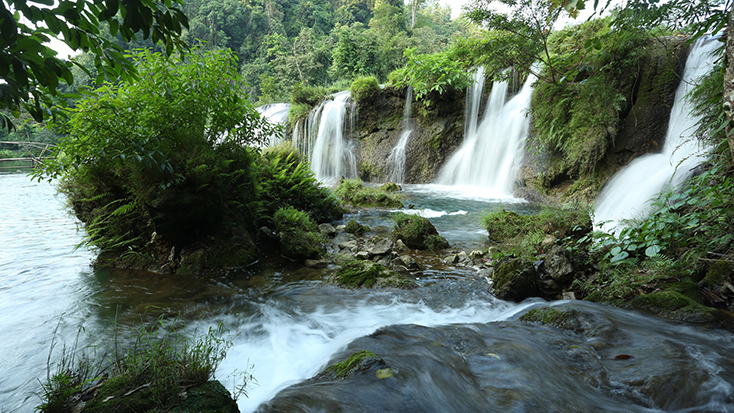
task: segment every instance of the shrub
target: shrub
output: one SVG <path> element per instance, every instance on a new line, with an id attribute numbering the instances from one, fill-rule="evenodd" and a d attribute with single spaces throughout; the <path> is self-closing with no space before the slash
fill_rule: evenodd
<path id="1" fill-rule="evenodd" d="M 98 360 L 77 348 L 78 340 L 70 350 L 65 347 L 55 375 L 50 373 L 46 381 L 42 383 L 42 403 L 36 409 L 43 413 L 66 412 L 71 411 L 81 398 L 72 397 L 97 382 L 99 389 L 84 406 L 84 412 L 104 412 L 167 411 L 182 401 L 180 395 L 183 390 L 203 385 L 213 379 L 215 371 L 231 346 L 231 341 L 225 338 L 226 331 L 220 326 L 209 329 L 204 336 L 193 339 L 182 336 L 177 329 L 176 321 L 167 325 L 161 317 L 156 324 L 135 328 L 130 347 L 124 348 L 119 342 L 117 330 L 111 357 L 103 357 Z M 245 382 L 239 386 L 242 390 L 251 376 L 243 375 Z M 234 404 L 230 397 L 229 404 Z"/>
<path id="2" fill-rule="evenodd" d="M 605 155 L 607 149 L 616 136 L 621 125 L 621 114 L 628 106 L 633 95 L 641 54 L 646 52 L 642 46 L 648 37 L 641 31 L 610 31 L 610 19 L 597 19 L 556 32 L 549 37 L 549 44 L 557 71 L 568 75 L 553 82 L 538 82 L 535 87 L 531 107 L 537 139 L 544 146 L 561 154 L 562 160 L 551 173 L 558 175 L 565 174 L 572 176 L 589 174 Z"/>
<path id="3" fill-rule="evenodd" d="M 535 214 L 521 215 L 514 212 L 501 209 L 485 214 L 482 218 L 483 224 L 488 232 L 490 241 L 501 242 L 516 239 L 520 244 L 526 236 L 537 240 L 539 232 L 555 236 L 559 240 L 570 236 L 579 239 L 592 231 L 592 225 L 590 215 L 587 209 L 579 207 L 555 207 L 543 206 L 539 212 Z"/>
<path id="4" fill-rule="evenodd" d="M 280 208 L 274 214 L 273 219 L 275 226 L 281 245 L 281 252 L 285 255 L 294 259 L 317 258 L 325 254 L 323 244 L 327 241 L 320 232 L 316 224 L 307 213 L 289 206 Z"/>
<path id="5" fill-rule="evenodd" d="M 298 83 L 293 86 L 291 93 L 291 104 L 305 104 L 311 107 L 313 107 L 322 101 L 327 97 L 328 93 L 326 88 L 319 86 L 313 86 L 303 85 L 302 83 Z"/>
<path id="6" fill-rule="evenodd" d="M 352 83 L 350 89 L 352 98 L 356 103 L 367 101 L 373 99 L 380 90 L 379 84 L 377 80 L 373 75 L 368 77 L 357 77 Z"/>
<path id="7" fill-rule="evenodd" d="M 125 254 L 168 254 L 173 246 L 180 248 L 208 237 L 234 230 L 247 234 L 255 218 L 251 208 L 256 194 L 252 171 L 252 151 L 245 146 L 256 143 L 272 133 L 272 126 L 263 120 L 247 100 L 233 54 L 224 51 L 194 52 L 179 62 L 148 51 L 140 51 L 133 57 L 140 74 L 138 82 L 103 86 L 77 103 L 64 127 L 69 135 L 59 143 L 56 158 L 45 163 L 35 173 L 37 177 L 62 178 L 61 191 L 67 194 L 75 213 L 85 224 L 88 243 L 98 248 L 102 256 L 119 257 Z"/>
<path id="8" fill-rule="evenodd" d="M 380 188 L 370 187 L 366 187 L 360 179 L 344 179 L 337 187 L 334 192 L 337 197 L 344 203 L 357 207 L 375 207 L 398 208 L 403 206 L 403 202 L 398 194 L 388 192 Z"/>
<path id="9" fill-rule="evenodd" d="M 344 212 L 336 197 L 315 178 L 307 163 L 302 160 L 292 146 L 282 145 L 276 148 L 267 148 L 255 164 L 260 222 L 259 220 L 258 225 L 267 225 L 275 212 L 280 208 L 290 206 L 309 214 L 312 219 L 319 223 L 327 222 L 341 218 Z"/>

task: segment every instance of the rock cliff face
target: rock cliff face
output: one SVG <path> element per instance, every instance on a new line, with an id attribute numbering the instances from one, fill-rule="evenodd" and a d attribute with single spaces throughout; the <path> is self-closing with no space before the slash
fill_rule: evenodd
<path id="1" fill-rule="evenodd" d="M 662 150 L 677 87 L 684 69 L 689 48 L 684 37 L 669 37 L 651 40 L 639 53 L 638 72 L 631 75 L 625 74 L 619 81 L 629 83 L 618 87 L 629 91 L 629 96 L 620 114 L 622 118 L 621 129 L 609 131 L 607 153 L 586 182 L 576 182 L 579 177 L 572 177 L 562 174 L 555 176 L 544 176 L 558 155 L 550 151 L 538 147 L 532 132 L 526 147 L 525 161 L 520 173 L 516 195 L 532 201 L 541 201 L 547 196 L 561 196 L 574 184 L 574 194 L 571 198 L 590 202 L 597 196 L 603 185 L 615 173 L 638 156 Z"/>
<path id="2" fill-rule="evenodd" d="M 628 92 L 628 97 L 620 114 L 622 120 L 620 130 L 609 130 L 607 155 L 597 166 L 592 175 L 581 179 L 563 174 L 549 177 L 552 163 L 558 159 L 558 154 L 543 149 L 536 144 L 532 133 L 526 146 L 525 161 L 517 181 L 516 195 L 535 202 L 542 202 L 548 197 L 558 197 L 574 186 L 572 198 L 590 201 L 594 199 L 605 182 L 616 172 L 636 157 L 660 150 L 666 134 L 670 111 L 674 102 L 675 91 L 685 64 L 688 49 L 685 38 L 672 37 L 652 40 L 639 52 L 638 72 L 621 74 L 617 88 Z M 444 164 L 463 141 L 465 96 L 465 91 L 451 90 L 443 94 L 426 97 L 432 102 L 429 111 L 421 101 L 413 102 L 411 122 L 414 130 L 406 149 L 405 183 L 428 183 L 433 181 Z M 402 120 L 406 91 L 387 87 L 375 96 L 358 104 L 358 125 L 355 139 L 359 175 L 362 180 L 376 182 L 388 182 L 390 173 L 389 157 L 393 147 L 399 142 L 403 129 Z"/>
<path id="3" fill-rule="evenodd" d="M 463 136 L 464 108 L 464 92 L 451 90 L 441 95 L 430 96 L 426 98 L 433 103 L 428 111 L 422 102 L 414 102 L 411 120 L 414 130 L 406 148 L 405 183 L 427 183 L 432 182 L 445 162 L 461 143 Z M 390 173 L 389 157 L 392 150 L 398 142 L 402 133 L 402 116 L 405 103 L 405 91 L 387 87 L 369 101 L 358 102 L 358 145 L 357 154 L 359 175 L 364 181 L 383 182 L 387 181 Z"/>

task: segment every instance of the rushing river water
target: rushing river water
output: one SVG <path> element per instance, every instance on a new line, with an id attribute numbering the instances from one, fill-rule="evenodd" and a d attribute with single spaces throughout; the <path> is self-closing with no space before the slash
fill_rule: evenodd
<path id="1" fill-rule="evenodd" d="M 114 320 L 124 325 L 163 314 L 185 320 L 190 331 L 221 323 L 233 333 L 234 345 L 216 374 L 231 389 L 230 372 L 251 367 L 256 381 L 238 402 L 242 411 L 398 411 L 403 412 L 530 411 L 734 411 L 734 335 L 724 330 L 687 325 L 638 313 L 587 303 L 529 301 L 518 305 L 494 299 L 486 281 L 467 268 L 427 262 L 414 290 L 349 290 L 325 284 L 319 271 L 267 261 L 249 269 L 212 276 L 185 277 L 124 271 L 91 271 L 92 251 L 73 248 L 83 239 L 75 219 L 66 213 L 63 200 L 50 184 L 31 182 L 24 174 L 0 174 L 0 213 L 3 219 L 0 228 L 0 412 L 30 412 L 38 402 L 39 379 L 44 379 L 55 329 L 58 342 L 72 343 L 82 326 L 81 345 L 103 343 Z M 452 244 L 468 250 L 482 246 L 485 235 L 478 230 L 481 211 L 502 207 L 528 213 L 532 207 L 509 199 L 490 201 L 483 194 L 436 186 L 406 186 L 406 204 L 413 204 L 413 212 L 429 217 Z M 381 380 L 372 375 L 359 375 L 332 384 L 306 381 L 327 365 L 360 350 L 370 350 L 383 357 L 396 375 Z M 550 305 L 574 309 L 582 314 L 574 330 L 563 330 L 516 321 L 529 308 Z M 388 211 L 372 211 L 350 215 L 379 233 L 389 231 Z M 51 356 L 52 362 L 60 355 L 59 344 Z M 632 355 L 628 360 L 615 359 L 620 354 Z"/>

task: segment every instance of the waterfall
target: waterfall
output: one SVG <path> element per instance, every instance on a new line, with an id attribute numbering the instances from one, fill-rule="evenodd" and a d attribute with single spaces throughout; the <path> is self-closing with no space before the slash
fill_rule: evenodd
<path id="1" fill-rule="evenodd" d="M 682 80 L 677 89 L 663 148 L 661 153 L 647 154 L 637 158 L 616 174 L 602 190 L 596 201 L 595 222 L 602 222 L 605 230 L 620 232 L 624 220 L 640 217 L 647 214 L 652 199 L 669 185 L 676 186 L 686 178 L 691 169 L 697 165 L 702 159 L 699 146 L 691 136 L 699 119 L 691 116 L 692 106 L 685 97 L 695 85 L 696 80 L 712 70 L 713 64 L 712 52 L 719 46 L 718 42 L 707 38 L 700 38 L 692 47 L 687 60 Z"/>
<path id="2" fill-rule="evenodd" d="M 494 82 L 485 110 L 483 119 L 479 122 L 479 106 L 484 78 L 484 69 L 479 68 L 474 75 L 474 85 L 468 90 L 465 114 L 465 131 L 464 140 L 459 150 L 455 152 L 440 172 L 437 183 L 448 185 L 463 185 L 487 188 L 501 196 L 510 196 L 513 190 L 515 178 L 522 160 L 522 153 L 525 139 L 529 131 L 530 123 L 527 114 L 532 94 L 532 85 L 536 78 L 530 75 L 519 93 L 508 101 L 507 94 L 509 86 L 507 82 Z"/>
<path id="3" fill-rule="evenodd" d="M 357 177 L 356 158 L 352 150 L 352 145 L 348 138 L 354 129 L 356 117 L 356 113 L 350 99 L 350 91 L 342 91 L 332 96 L 332 99 L 323 101 L 310 112 L 306 120 L 297 122 L 293 131 L 293 145 L 310 160 L 311 168 L 318 179 L 323 182 L 328 182 L 340 177 L 353 178 Z"/>
<path id="4" fill-rule="evenodd" d="M 261 116 L 267 119 L 269 123 L 276 125 L 285 125 L 288 119 L 289 110 L 291 105 L 288 103 L 277 103 L 273 104 L 268 104 L 255 108 Z M 268 140 L 264 146 L 274 145 L 282 142 L 283 140 L 282 136 L 277 134 L 269 136 Z"/>
<path id="5" fill-rule="evenodd" d="M 396 183 L 403 183 L 405 172 L 406 150 L 407 144 L 413 131 L 410 121 L 412 98 L 412 86 L 409 86 L 407 90 L 406 101 L 404 109 L 402 124 L 402 134 L 397 144 L 392 150 L 388 160 L 388 165 L 391 170 L 389 178 L 390 181 Z"/>

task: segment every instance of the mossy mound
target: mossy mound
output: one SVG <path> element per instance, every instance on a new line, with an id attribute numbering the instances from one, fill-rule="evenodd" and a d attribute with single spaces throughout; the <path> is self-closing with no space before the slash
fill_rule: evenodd
<path id="1" fill-rule="evenodd" d="M 593 227 L 590 215 L 587 209 L 573 206 L 563 207 L 555 207 L 545 206 L 535 214 L 523 215 L 502 209 L 488 213 L 483 218 L 483 223 L 488 232 L 490 241 L 501 242 L 513 240 L 531 233 L 540 232 L 553 236 L 558 239 L 569 237 L 578 239 L 591 232 Z"/>
<path id="2" fill-rule="evenodd" d="M 416 285 L 411 280 L 407 279 L 396 272 L 392 271 L 380 264 L 370 261 L 364 261 L 354 260 L 343 263 L 332 279 L 338 284 L 350 288 L 392 287 L 395 288 L 410 288 Z"/>
<path id="3" fill-rule="evenodd" d="M 388 182 L 379 187 L 381 188 L 380 189 L 388 192 L 392 192 L 401 191 L 402 187 L 398 184 L 393 182 Z"/>
<path id="4" fill-rule="evenodd" d="M 493 275 L 493 287 L 495 295 L 500 299 L 518 301 L 531 297 L 536 297 L 541 296 L 540 286 L 540 277 L 533 263 L 519 258 L 507 258 L 496 265 Z"/>
<path id="5" fill-rule="evenodd" d="M 686 321 L 699 322 L 705 322 L 714 320 L 714 315 L 718 310 L 704 305 L 698 288 L 696 284 L 689 280 L 668 284 L 662 291 L 655 291 L 648 294 L 642 294 L 638 295 L 629 301 L 629 306 L 633 308 L 646 310 L 669 317 Z"/>
<path id="6" fill-rule="evenodd" d="M 380 188 L 365 186 L 361 180 L 344 179 L 333 192 L 343 203 L 357 207 L 370 207 L 393 208 L 399 208 L 403 206 L 403 201 L 399 195 Z"/>
<path id="7" fill-rule="evenodd" d="M 538 323 L 546 325 L 549 325 L 560 328 L 575 329 L 577 328 L 577 317 L 578 313 L 574 310 L 570 309 L 539 308 L 529 311 L 519 318 L 521 321 L 531 323 Z"/>
<path id="8" fill-rule="evenodd" d="M 309 215 L 292 207 L 288 207 L 278 209 L 273 217 L 280 244 L 280 248 L 282 254 L 293 259 L 298 259 L 319 258 L 325 254 L 324 244 L 327 240 L 320 231 Z"/>
<path id="9" fill-rule="evenodd" d="M 439 235 L 437 230 L 429 220 L 423 217 L 416 215 L 410 215 L 402 213 L 394 214 L 395 226 L 391 235 L 394 241 L 401 240 L 410 248 L 425 250 L 437 250 L 449 248 L 449 243 L 445 238 Z"/>
<path id="10" fill-rule="evenodd" d="M 369 227 L 365 225 L 359 224 L 356 220 L 352 219 L 353 220 L 348 221 L 346 225 L 345 232 L 353 234 L 356 236 L 362 236 L 366 232 L 371 231 Z"/>

